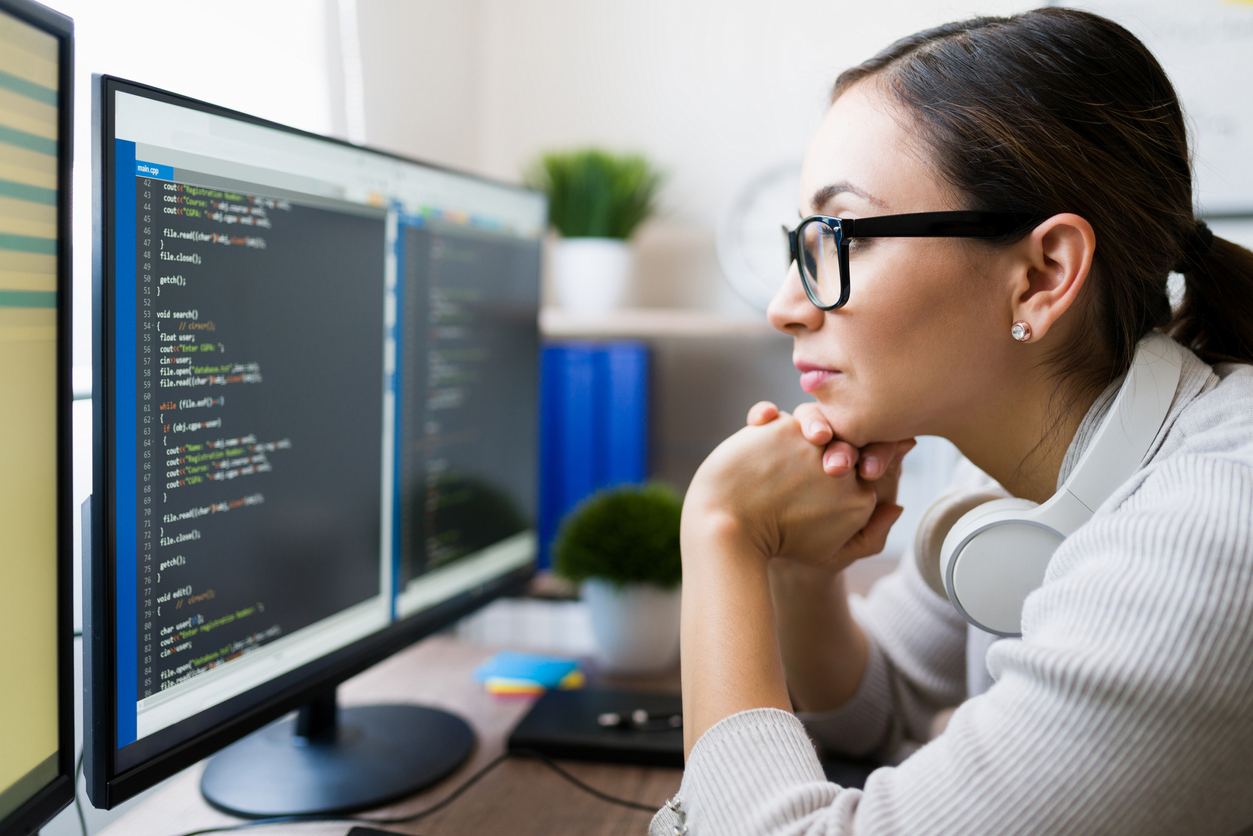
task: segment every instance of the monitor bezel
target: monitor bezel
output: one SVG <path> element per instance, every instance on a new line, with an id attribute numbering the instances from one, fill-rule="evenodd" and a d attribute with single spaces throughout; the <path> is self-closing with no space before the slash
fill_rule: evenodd
<path id="1" fill-rule="evenodd" d="M 0 836 L 35 833 L 74 799 L 76 785 L 75 768 L 73 612 L 72 407 L 72 208 L 74 37 L 72 18 L 29 0 L 0 0 L 0 10 L 58 39 L 58 82 L 57 212 L 57 284 L 56 415 L 57 625 L 58 776 L 0 821 Z"/>
<path id="2" fill-rule="evenodd" d="M 541 193 L 511 183 L 302 130 L 147 85 L 107 75 L 92 76 L 93 211 L 93 494 L 90 512 L 90 571 L 84 566 L 84 613 L 90 613 L 93 642 L 84 657 L 85 695 L 85 779 L 90 800 L 99 808 L 113 807 L 287 713 L 351 677 L 499 597 L 520 592 L 535 573 L 536 557 L 528 564 L 422 612 L 417 613 L 259 687 L 277 691 L 211 727 L 165 749 L 135 765 L 118 768 L 115 662 L 115 538 L 112 487 L 115 476 L 113 402 L 113 216 L 113 171 L 114 105 L 117 93 L 127 93 L 357 150 L 543 197 Z M 256 692 L 256 688 L 222 704 L 228 706 Z"/>

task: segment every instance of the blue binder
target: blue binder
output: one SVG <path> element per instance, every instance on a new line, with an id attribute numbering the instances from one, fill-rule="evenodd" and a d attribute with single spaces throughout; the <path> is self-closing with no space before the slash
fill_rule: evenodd
<path id="1" fill-rule="evenodd" d="M 539 514 L 540 568 L 548 567 L 550 545 L 563 516 L 583 498 L 600 489 L 622 483 L 641 483 L 647 479 L 648 418 L 648 346 L 637 342 L 590 343 L 548 343 L 543 349 L 541 363 L 541 453 Z"/>

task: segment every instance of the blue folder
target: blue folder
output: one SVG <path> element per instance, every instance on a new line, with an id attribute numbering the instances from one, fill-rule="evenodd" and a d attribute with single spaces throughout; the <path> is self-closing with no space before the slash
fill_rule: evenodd
<path id="1" fill-rule="evenodd" d="M 550 565 L 549 548 L 562 518 L 578 502 L 595 491 L 618 484 L 641 483 L 647 479 L 649 365 L 648 346 L 637 342 L 588 343 L 566 342 L 546 344 L 541 359 L 541 451 L 539 516 L 540 568 Z"/>

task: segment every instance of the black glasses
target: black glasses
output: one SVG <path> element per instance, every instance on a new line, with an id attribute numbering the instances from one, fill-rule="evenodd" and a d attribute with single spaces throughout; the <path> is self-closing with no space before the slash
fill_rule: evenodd
<path id="1" fill-rule="evenodd" d="M 805 217 L 795 230 L 783 229 L 788 248 L 789 264 L 797 262 L 804 289 L 810 301 L 822 311 L 836 310 L 846 304 L 850 294 L 849 263 L 849 243 L 856 238 L 915 237 L 953 237 L 994 239 L 1025 231 L 1043 219 L 1039 216 L 1012 212 L 946 211 L 845 219 L 821 215 Z"/>

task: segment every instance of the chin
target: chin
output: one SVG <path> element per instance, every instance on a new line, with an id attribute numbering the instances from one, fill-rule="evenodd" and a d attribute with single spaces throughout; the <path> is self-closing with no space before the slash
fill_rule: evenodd
<path id="1" fill-rule="evenodd" d="M 855 409 L 850 409 L 847 403 L 836 405 L 827 404 L 819 401 L 820 410 L 831 426 L 836 437 L 858 447 L 863 446 L 871 441 L 878 440 L 870 430 L 872 425 L 868 422 L 865 414 Z"/>
<path id="2" fill-rule="evenodd" d="M 873 442 L 895 441 L 915 435 L 903 428 L 911 422 L 900 420 L 899 416 L 886 415 L 880 411 L 856 408 L 845 402 L 838 404 L 819 403 L 821 411 L 832 427 L 836 437 L 856 447 L 862 447 Z"/>

